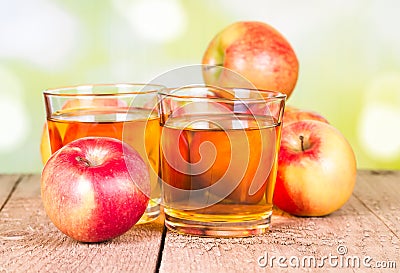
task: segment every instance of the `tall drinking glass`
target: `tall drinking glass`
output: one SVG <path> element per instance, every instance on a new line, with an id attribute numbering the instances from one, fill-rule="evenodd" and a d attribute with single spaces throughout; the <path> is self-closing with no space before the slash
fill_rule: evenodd
<path id="1" fill-rule="evenodd" d="M 147 210 L 138 223 L 145 223 L 156 219 L 160 213 L 160 186 L 158 181 L 160 168 L 159 157 L 159 144 L 160 134 L 159 117 L 157 109 L 157 93 L 164 88 L 160 85 L 130 84 L 100 84 L 75 86 L 44 90 L 44 96 L 47 118 L 47 123 L 51 149 L 52 154 L 68 143 L 79 138 L 90 136 L 99 136 L 116 138 L 127 143 L 137 150 L 149 168 L 151 183 L 151 197 Z"/>
<path id="2" fill-rule="evenodd" d="M 236 236 L 241 237 L 264 233 L 269 227 L 273 206 L 272 201 L 277 171 L 277 159 L 280 142 L 281 123 L 286 96 L 278 92 L 255 90 L 243 88 L 221 88 L 209 86 L 189 86 L 185 87 L 165 89 L 159 92 L 161 133 L 160 148 L 162 187 L 162 194 L 165 216 L 165 224 L 169 229 L 183 233 L 204 236 Z"/>

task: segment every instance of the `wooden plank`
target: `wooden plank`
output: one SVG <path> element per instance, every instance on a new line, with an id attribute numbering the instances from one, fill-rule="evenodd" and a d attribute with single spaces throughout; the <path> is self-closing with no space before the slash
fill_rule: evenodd
<path id="1" fill-rule="evenodd" d="M 362 186 L 356 188 L 353 194 L 358 199 L 374 214 L 380 219 L 386 227 L 388 227 L 399 239 L 400 233 L 400 219 L 399 215 L 400 207 L 400 171 L 387 171 L 389 170 L 381 171 L 364 170 L 359 172 L 359 179 Z"/>
<path id="2" fill-rule="evenodd" d="M 157 267 L 157 259 L 162 239 L 163 225 L 163 220 L 159 218 L 156 222 L 136 226 L 122 236 L 108 242 L 97 244 L 91 244 L 79 243 L 62 234 L 50 221 L 46 215 L 40 197 L 40 184 L 38 175 L 24 177 L 19 184 L 12 197 L 0 213 L 0 272 L 113 272 L 155 272 Z"/>
<path id="3" fill-rule="evenodd" d="M 14 187 L 19 180 L 17 180 L 21 177 L 18 175 L 0 175 L 0 212 L 1 210 L 1 209 L 4 205 L 6 201 L 9 197 Z"/>
<path id="4" fill-rule="evenodd" d="M 341 272 L 366 272 L 368 265 L 374 266 L 381 262 L 391 267 L 400 266 L 399 239 L 397 231 L 393 226 L 396 222 L 387 220 L 387 226 L 382 221 L 365 203 L 376 204 L 379 194 L 369 193 L 368 185 L 373 184 L 374 178 L 368 173 L 362 173 L 358 178 L 355 193 L 341 209 L 326 217 L 295 217 L 278 211 L 274 211 L 271 230 L 267 235 L 238 239 L 228 238 L 204 238 L 181 235 L 167 231 L 160 272 L 277 272 L 302 272 L 306 271 L 329 272 L 336 272 L 339 268 Z M 382 199 L 380 209 L 381 214 L 398 220 L 400 216 L 399 210 L 392 210 L 393 203 L 397 209 L 399 203 L 392 199 L 392 204 Z M 373 189 L 377 191 L 390 189 L 393 185 L 399 191 L 400 184 L 394 185 L 383 177 Z M 314 269 L 312 257 L 322 267 Z M 288 268 L 281 267 L 278 262 L 278 257 L 283 257 L 280 263 Z M 328 256 L 332 259 L 329 264 Z M 308 261 L 312 261 L 310 267 Z"/>

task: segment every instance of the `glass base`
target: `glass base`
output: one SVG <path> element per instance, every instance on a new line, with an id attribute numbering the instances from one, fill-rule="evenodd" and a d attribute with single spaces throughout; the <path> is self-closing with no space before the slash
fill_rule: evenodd
<path id="1" fill-rule="evenodd" d="M 164 209 L 165 215 L 165 225 L 169 230 L 184 234 L 208 237 L 245 237 L 263 234 L 268 231 L 271 221 L 272 211 L 267 213 L 262 216 L 258 215 L 258 219 L 243 219 L 243 221 L 197 221 L 194 219 L 182 219 L 172 215 L 168 209 Z"/>
<path id="2" fill-rule="evenodd" d="M 142 217 L 141 217 L 137 223 L 138 224 L 143 224 L 151 222 L 155 220 L 159 217 L 160 213 L 160 204 L 153 200 L 150 200 L 146 210 Z"/>

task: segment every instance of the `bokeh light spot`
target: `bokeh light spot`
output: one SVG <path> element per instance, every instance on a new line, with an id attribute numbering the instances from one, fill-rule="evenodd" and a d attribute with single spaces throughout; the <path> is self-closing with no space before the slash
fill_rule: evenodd
<path id="1" fill-rule="evenodd" d="M 11 94 L 15 97 L 19 97 L 23 95 L 23 90 L 22 85 L 18 77 L 10 70 L 5 67 L 1 66 L 0 67 L 0 79 L 2 87 L 0 93 L 0 100 L 2 100 L 3 93 L 6 94 Z"/>
<path id="2" fill-rule="evenodd" d="M 120 0 L 116 0 L 116 4 L 119 8 L 118 9 L 129 21 L 136 32 L 144 38 L 151 41 L 160 42 L 165 42 L 170 41 L 180 36 L 186 28 L 187 24 L 186 14 L 180 3 L 176 0 L 144 0 L 132 2 L 129 7 L 123 8 L 124 6 Z"/>
<path id="3" fill-rule="evenodd" d="M 400 116 L 400 73 L 393 71 L 387 71 L 372 78 L 370 83 L 367 86 L 363 95 L 363 108 L 360 114 L 360 118 L 358 124 L 358 138 L 363 149 L 369 156 L 375 160 L 386 162 L 394 160 L 400 159 L 400 128 L 399 124 Z"/>
<path id="4" fill-rule="evenodd" d="M 360 141 L 365 151 L 373 157 L 380 160 L 389 161 L 400 157 L 400 128 L 399 124 L 400 116 L 400 108 L 385 104 L 371 103 L 366 105 L 361 114 L 358 133 Z"/>
<path id="5" fill-rule="evenodd" d="M 15 58 L 29 61 L 42 69 L 53 69 L 62 67 L 71 61 L 71 55 L 77 47 L 75 42 L 79 41 L 77 35 L 79 28 L 77 21 L 64 9 L 52 1 L 46 0 L 26 1 L 18 0 L 0 2 L 0 16 L 1 20 L 0 29 L 0 57 Z"/>

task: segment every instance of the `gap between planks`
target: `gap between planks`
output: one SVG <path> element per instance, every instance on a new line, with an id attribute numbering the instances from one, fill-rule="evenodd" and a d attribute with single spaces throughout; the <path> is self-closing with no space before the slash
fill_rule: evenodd
<path id="1" fill-rule="evenodd" d="M 2 210 L 8 202 L 18 186 L 18 185 L 22 180 L 24 176 L 22 175 L 1 175 L 0 180 L 0 186 L 1 184 L 0 193 L 0 213 Z"/>

